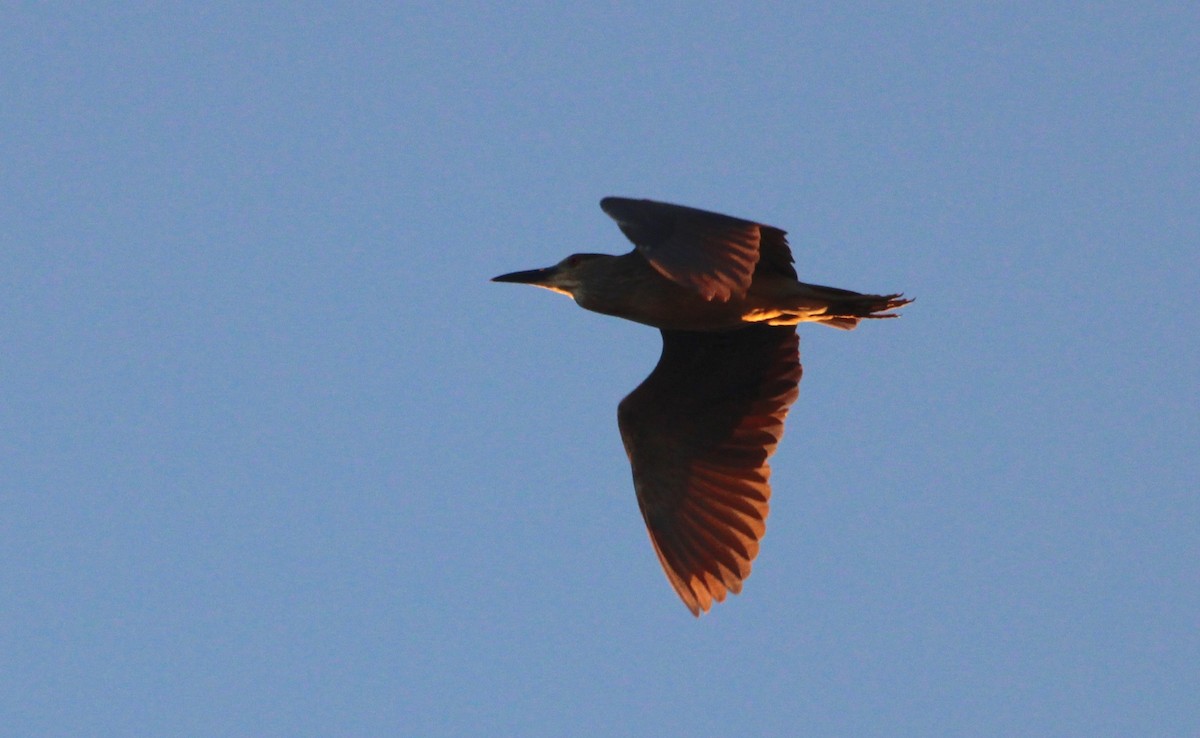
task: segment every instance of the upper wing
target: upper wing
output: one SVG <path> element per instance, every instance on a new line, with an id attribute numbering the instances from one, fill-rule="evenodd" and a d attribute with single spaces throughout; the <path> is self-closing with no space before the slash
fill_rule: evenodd
<path id="1" fill-rule="evenodd" d="M 801 374 L 797 337 L 794 327 L 753 326 L 729 332 L 709 333 L 663 330 L 663 354 L 651 375 L 618 406 L 618 422 L 631 465 L 638 501 L 657 555 L 670 582 L 689 609 L 697 616 L 725 597 L 727 591 L 737 593 L 750 571 L 765 529 L 770 491 L 768 458 L 782 436 L 785 415 L 796 398 Z"/>
<path id="2" fill-rule="evenodd" d="M 601 208 L 616 221 L 624 234 L 634 243 L 639 253 L 664 276 L 697 292 L 707 299 L 727 300 L 731 297 L 744 295 L 757 268 L 767 268 L 795 277 L 790 250 L 783 230 L 741 219 L 693 208 L 648 200 L 608 197 L 601 201 Z"/>

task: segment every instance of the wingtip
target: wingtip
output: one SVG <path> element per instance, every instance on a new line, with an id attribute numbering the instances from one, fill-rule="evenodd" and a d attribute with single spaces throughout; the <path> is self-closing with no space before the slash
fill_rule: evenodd
<path id="1" fill-rule="evenodd" d="M 606 210 L 612 206 L 621 204 L 623 202 L 627 202 L 632 199 L 620 196 L 610 196 L 612 195 L 601 198 L 599 202 L 601 208 Z"/>

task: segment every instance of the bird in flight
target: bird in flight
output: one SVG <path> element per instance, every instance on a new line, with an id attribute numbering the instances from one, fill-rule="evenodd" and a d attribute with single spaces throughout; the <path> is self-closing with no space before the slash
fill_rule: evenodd
<path id="1" fill-rule="evenodd" d="M 529 284 L 571 296 L 582 308 L 659 328 L 663 339 L 662 355 L 652 373 L 618 405 L 618 425 L 631 466 L 636 496 L 655 551 L 668 581 L 696 617 L 741 588 L 749 574 L 764 532 L 770 494 L 768 459 L 781 439 L 786 412 L 797 397 L 801 372 L 796 324 L 814 322 L 852 330 L 861 320 L 898 317 L 893 311 L 911 302 L 899 294 L 875 295 L 799 282 L 784 230 L 695 208 L 648 200 L 607 197 L 599 204 L 635 246 L 627 255 L 575 253 L 552 267 L 503 274 L 492 281 Z"/>

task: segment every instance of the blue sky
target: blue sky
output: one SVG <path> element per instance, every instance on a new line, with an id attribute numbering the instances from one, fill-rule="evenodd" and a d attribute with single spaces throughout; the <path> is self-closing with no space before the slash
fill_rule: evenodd
<path id="1" fill-rule="evenodd" d="M 599 3 L 22 5 L 0 13 L 0 722 L 14 735 L 560 735 L 1067 736 L 1193 735 L 1200 731 L 1200 391 L 1200 12 L 1193 3 L 1019 4 L 871 4 Z M 667 586 L 640 520 L 615 420 L 616 403 L 652 369 L 660 346 L 655 330 L 584 312 L 556 294 L 486 281 L 497 273 L 548 265 L 573 251 L 625 252 L 629 245 L 596 204 L 603 195 L 649 197 L 727 212 L 788 229 L 802 279 L 866 291 L 902 291 L 917 299 L 901 319 L 846 332 L 803 326 L 804 382 L 773 464 L 774 496 L 766 540 L 744 592 L 695 621 Z"/>

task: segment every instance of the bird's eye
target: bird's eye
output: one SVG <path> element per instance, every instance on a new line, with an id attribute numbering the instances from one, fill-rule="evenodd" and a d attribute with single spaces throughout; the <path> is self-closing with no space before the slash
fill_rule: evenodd
<path id="1" fill-rule="evenodd" d="M 577 255 L 570 255 L 567 260 L 567 267 L 574 267 L 579 263 L 580 259 Z"/>

